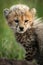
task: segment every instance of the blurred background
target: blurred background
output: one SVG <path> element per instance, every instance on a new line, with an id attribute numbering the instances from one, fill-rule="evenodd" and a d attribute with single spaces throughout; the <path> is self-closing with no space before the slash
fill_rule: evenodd
<path id="1" fill-rule="evenodd" d="M 14 36 L 12 31 L 7 24 L 3 14 L 3 9 L 11 7 L 12 5 L 19 4 L 25 4 L 29 6 L 30 8 L 35 7 L 37 9 L 37 13 L 38 17 L 43 17 L 43 0 L 0 0 L 0 58 L 4 57 L 9 58 L 13 59 L 12 58 L 20 59 L 24 59 L 25 55 L 25 51 L 23 47 L 21 47 L 21 45 L 17 43 Z"/>

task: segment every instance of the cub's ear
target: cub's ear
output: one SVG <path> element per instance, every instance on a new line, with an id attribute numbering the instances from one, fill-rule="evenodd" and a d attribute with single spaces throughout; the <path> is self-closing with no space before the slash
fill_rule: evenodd
<path id="1" fill-rule="evenodd" d="M 6 8 L 6 10 L 5 8 L 3 12 L 5 17 L 7 17 L 9 13 L 9 9 Z"/>
<path id="2" fill-rule="evenodd" d="M 34 15 L 36 14 L 36 10 L 37 9 L 33 8 L 29 11 Z"/>

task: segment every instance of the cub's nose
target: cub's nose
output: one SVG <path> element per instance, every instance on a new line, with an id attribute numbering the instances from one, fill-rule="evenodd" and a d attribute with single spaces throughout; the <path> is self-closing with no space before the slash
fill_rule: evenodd
<path id="1" fill-rule="evenodd" d="M 23 31 L 24 28 L 23 27 L 19 27 L 21 32 L 22 31 Z"/>

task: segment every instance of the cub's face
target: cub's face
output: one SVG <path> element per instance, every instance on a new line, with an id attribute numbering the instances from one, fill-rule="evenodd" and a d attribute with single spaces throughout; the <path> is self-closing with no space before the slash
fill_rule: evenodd
<path id="1" fill-rule="evenodd" d="M 28 29 L 30 29 L 32 26 L 34 18 L 34 10 L 29 11 L 31 10 L 27 11 L 24 12 L 18 9 L 19 10 L 15 9 L 17 10 L 13 10 L 5 9 L 4 12 L 6 18 L 9 25 L 13 30 L 14 32 L 23 33 Z"/>

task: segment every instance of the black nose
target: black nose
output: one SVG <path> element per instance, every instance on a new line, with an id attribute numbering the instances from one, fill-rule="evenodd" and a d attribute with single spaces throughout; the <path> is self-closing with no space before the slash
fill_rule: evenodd
<path id="1" fill-rule="evenodd" d="M 22 31 L 23 31 L 24 28 L 23 27 L 19 27 L 21 32 Z"/>

